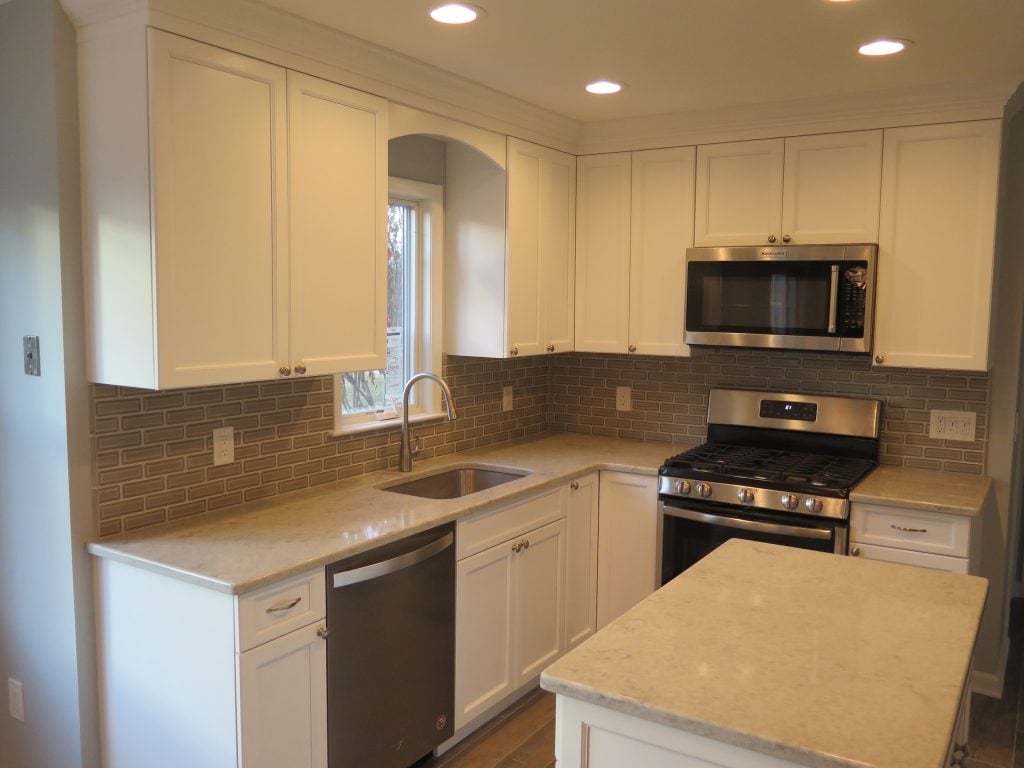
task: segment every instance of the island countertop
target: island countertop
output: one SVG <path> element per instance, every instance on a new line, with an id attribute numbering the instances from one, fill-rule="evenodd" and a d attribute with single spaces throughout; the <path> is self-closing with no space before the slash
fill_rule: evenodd
<path id="1" fill-rule="evenodd" d="M 732 539 L 548 668 L 540 681 L 546 690 L 622 713 L 807 766 L 934 768 L 944 765 L 967 678 L 987 588 L 985 579 Z"/>
<path id="2" fill-rule="evenodd" d="M 248 504 L 215 515 L 96 541 L 87 546 L 91 553 L 224 592 L 243 594 L 287 577 L 503 503 L 511 503 L 588 472 L 602 469 L 654 475 L 666 457 L 686 447 L 667 443 L 566 434 L 536 438 L 415 463 L 413 473 L 384 471 L 349 479 L 318 489 Z M 451 468 L 479 465 L 516 469 L 528 473 L 514 481 L 459 498 L 435 500 L 388 492 L 381 488 Z"/>

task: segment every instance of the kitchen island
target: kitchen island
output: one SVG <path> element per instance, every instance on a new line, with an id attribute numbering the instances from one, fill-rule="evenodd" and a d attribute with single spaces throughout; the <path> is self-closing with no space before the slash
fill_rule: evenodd
<path id="1" fill-rule="evenodd" d="M 541 686 L 558 695 L 556 754 L 560 768 L 642 765 L 646 768 L 677 766 L 868 766 L 937 768 L 948 763 L 988 585 L 983 579 L 732 539 L 543 672 Z"/>

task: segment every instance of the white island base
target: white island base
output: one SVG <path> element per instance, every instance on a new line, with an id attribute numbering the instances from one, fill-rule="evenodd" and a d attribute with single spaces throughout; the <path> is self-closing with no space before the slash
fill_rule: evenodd
<path id="1" fill-rule="evenodd" d="M 549 667 L 541 677 L 541 686 L 557 695 L 556 754 L 558 768 L 938 768 L 950 765 L 962 722 L 973 649 L 988 585 L 983 579 L 733 539 Z"/>

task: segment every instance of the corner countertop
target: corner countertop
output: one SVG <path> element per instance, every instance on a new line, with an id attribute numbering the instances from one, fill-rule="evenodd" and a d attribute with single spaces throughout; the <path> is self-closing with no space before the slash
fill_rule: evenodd
<path id="1" fill-rule="evenodd" d="M 978 516 L 984 508 L 991 492 L 992 481 L 991 477 L 886 466 L 879 466 L 854 488 L 850 495 L 851 502 L 858 502 L 880 504 L 969 516 Z"/>
<path id="2" fill-rule="evenodd" d="M 943 766 L 953 733 L 987 590 L 985 579 L 734 539 L 729 541 L 544 671 L 540 683 L 545 690 L 807 766 L 912 768 Z"/>
<path id="3" fill-rule="evenodd" d="M 455 520 L 497 503 L 512 502 L 590 471 L 605 469 L 653 475 L 668 456 L 681 450 L 681 445 L 579 435 L 555 435 L 415 463 L 413 473 L 385 471 L 346 480 L 320 489 L 244 505 L 213 516 L 96 541 L 87 546 L 91 553 L 224 592 L 240 594 L 431 527 Z M 381 487 L 469 464 L 516 468 L 530 473 L 520 479 L 458 499 L 432 500 L 383 491 Z"/>

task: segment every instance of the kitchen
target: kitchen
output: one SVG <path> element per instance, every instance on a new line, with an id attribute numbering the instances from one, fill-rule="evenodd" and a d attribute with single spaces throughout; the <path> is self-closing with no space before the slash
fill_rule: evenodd
<path id="1" fill-rule="evenodd" d="M 810 353 L 781 354 L 761 352 L 698 351 L 690 358 L 656 358 L 643 355 L 634 358 L 612 353 L 574 353 L 537 358 L 486 362 L 465 358 L 449 358 L 445 377 L 455 381 L 455 400 L 465 418 L 481 419 L 458 436 L 459 449 L 481 447 L 491 442 L 547 431 L 550 425 L 564 425 L 600 433 L 613 430 L 624 437 L 636 437 L 629 431 L 657 432 L 664 423 L 665 434 L 679 435 L 677 442 L 694 444 L 701 439 L 707 402 L 701 386 L 728 385 L 755 388 L 790 390 L 793 380 L 806 382 L 813 391 L 843 392 L 844 386 L 851 394 L 884 397 L 910 397 L 909 387 L 936 390 L 928 399 L 944 404 L 936 407 L 952 410 L 973 410 L 987 416 L 998 402 L 997 384 L 1001 375 L 1017 376 L 1016 372 L 1001 372 L 997 363 L 990 374 L 980 373 L 960 374 L 952 376 L 900 367 L 875 367 L 865 358 L 826 358 Z M 119 408 L 129 417 L 136 408 L 143 415 L 166 411 L 165 425 L 172 410 L 186 417 L 173 425 L 186 431 L 195 425 L 188 422 L 186 395 L 180 391 L 161 394 L 115 393 L 102 386 L 97 388 L 94 402 L 71 412 L 74 417 L 86 419 L 84 457 L 70 463 L 64 470 L 85 471 L 89 509 L 73 519 L 78 542 L 96 537 L 92 508 L 88 435 L 88 415 L 90 410 L 98 420 L 107 419 Z M 323 384 L 318 391 L 301 392 L 302 387 L 316 388 L 315 379 L 309 379 L 301 387 L 275 384 L 265 393 L 236 389 L 215 393 L 204 392 L 204 396 L 220 400 L 202 407 L 215 407 L 238 397 L 236 402 L 261 401 L 260 407 L 277 414 L 286 413 L 282 421 L 307 420 L 322 423 L 326 399 Z M 942 444 L 942 450 L 952 452 L 932 462 L 939 462 L 964 463 L 980 469 L 987 446 L 989 456 L 986 472 L 995 475 L 992 442 L 1000 429 L 1010 429 L 1004 416 L 988 422 L 985 443 L 978 442 L 965 450 L 961 444 Z M 883 454 L 892 462 L 925 458 L 924 450 L 905 437 L 921 427 L 895 409 L 890 410 L 894 428 L 885 430 L 891 439 L 883 441 Z M 378 450 L 384 447 L 372 437 L 340 440 L 347 449 L 335 448 L 335 458 L 350 468 L 337 471 L 362 472 L 380 468 Z M 640 397 L 641 385 L 657 382 L 660 388 L 667 378 L 674 382 L 666 384 L 688 407 L 687 411 L 668 421 L 657 417 L 657 409 L 643 407 L 645 399 Z M 618 386 L 633 386 L 634 411 L 644 414 L 643 420 L 630 419 L 628 425 L 622 423 L 614 406 L 614 388 Z M 996 530 L 1002 530 L 1002 540 L 998 534 L 993 542 L 1000 554 L 996 562 L 999 573 L 994 583 L 1002 578 L 1002 550 L 1009 546 L 1005 502 L 1002 523 L 996 522 Z M 1001 98 L 999 112 L 987 107 L 971 106 L 970 118 L 990 118 L 1001 115 L 1001 106 L 1009 92 L 1005 91 Z M 501 387 L 512 384 L 516 401 L 511 412 L 500 411 Z M 112 513 L 104 518 L 107 528 L 100 532 L 111 533 L 110 528 L 136 512 Z M 70 577 L 64 576 L 59 592 L 72 600 L 83 599 L 71 586 Z M 419 431 L 427 440 L 451 427 L 420 427 Z M 4 533 L 8 541 L 35 542 L 34 537 L 25 538 Z M 595 142 L 587 154 L 616 148 L 609 143 L 599 148 Z M 308 447 L 292 444 L 281 452 L 309 451 Z M 76 621 L 83 621 L 88 612 L 81 608 L 73 613 Z M 70 536 L 69 521 L 65 518 L 57 527 Z M 1002 281 L 997 284 L 1001 290 L 1011 290 L 1013 281 Z M 710 140 L 706 137 L 679 144 L 692 146 Z M 45 334 L 43 338 L 43 366 L 46 371 L 47 352 Z M 1016 358 L 1016 351 L 1009 357 L 993 355 L 992 362 Z M 39 50 L 53 49 L 53 40 L 40 44 Z M 5 423 L 17 424 L 16 413 L 5 418 Z M 29 703 L 38 686 L 27 687 Z M 864 123 L 847 123 L 850 128 L 868 128 Z M 32 334 L 34 328 L 26 328 L 16 336 Z M 459 390 L 458 376 L 464 376 L 464 390 Z M 4 583 L 19 584 L 21 579 L 13 577 Z M 62 558 L 60 567 L 67 571 L 69 564 Z M 778 135 L 794 135 L 805 131 L 783 132 Z M 76 432 L 77 444 L 81 450 L 81 434 Z M 991 384 L 993 394 L 987 399 L 985 395 Z M 293 477 L 272 481 L 285 484 Z M 806 133 L 828 132 L 824 127 Z M 4 284 L 14 285 L 17 278 L 13 277 Z M 124 478 L 121 483 L 137 482 L 132 478 Z M 268 406 L 263 400 L 279 398 Z M 68 334 L 74 330 L 74 324 L 69 321 Z M 17 5 L 10 4 L 4 11 L 12 11 Z M 87 707 L 83 707 L 82 717 L 87 719 Z M 22 327 L 13 318 L 11 327 Z M 66 359 L 73 350 L 69 341 Z M 12 553 L 8 561 L 15 562 L 16 553 Z M 115 410 L 102 413 L 101 406 Z M 198 423 L 210 420 L 204 414 Z M 117 450 L 132 450 L 131 444 Z M 92 633 L 82 630 L 81 635 L 87 637 Z M 13 442 L 7 450 L 14 454 Z M 17 592 L 11 600 L 21 600 Z M 997 636 L 994 640 L 997 649 L 1000 641 Z M 64 310 L 71 316 L 73 307 Z M 73 302 L 70 294 L 63 300 Z M 323 424 L 305 430 L 323 428 Z M 212 497 L 231 495 L 225 492 Z M 71 610 L 65 603 L 62 610 Z"/>

